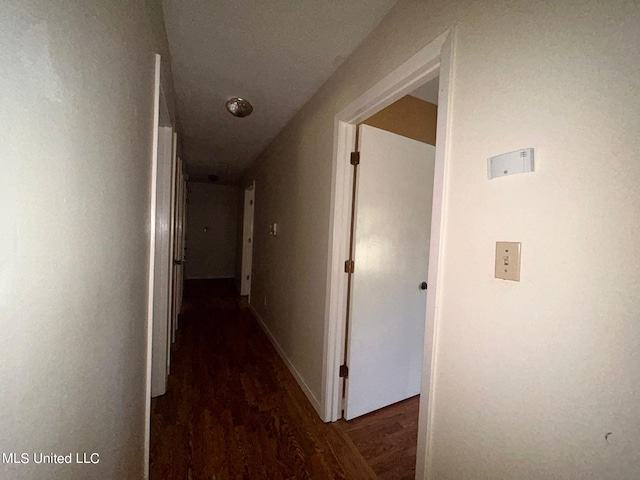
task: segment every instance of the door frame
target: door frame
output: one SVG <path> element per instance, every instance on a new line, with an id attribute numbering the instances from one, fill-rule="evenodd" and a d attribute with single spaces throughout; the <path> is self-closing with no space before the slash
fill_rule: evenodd
<path id="1" fill-rule="evenodd" d="M 151 388 L 152 357 L 153 335 L 153 315 L 154 293 L 155 263 L 156 235 L 156 205 L 158 158 L 158 147 L 160 116 L 160 91 L 161 69 L 161 54 L 155 54 L 154 80 L 153 117 L 151 171 L 150 206 L 150 226 L 149 257 L 147 313 L 146 377 L 145 394 L 145 421 L 144 444 L 144 477 L 146 480 L 149 476 L 150 443 Z"/>
<path id="2" fill-rule="evenodd" d="M 178 308 L 178 298 L 176 294 L 177 287 L 176 277 L 178 270 L 176 263 L 176 253 L 178 245 L 178 217 L 180 213 L 178 206 L 178 197 L 180 190 L 179 182 L 180 178 L 178 167 L 178 134 L 173 131 L 173 140 L 171 152 L 171 169 L 172 173 L 171 180 L 171 219 L 170 226 L 171 236 L 170 257 L 169 261 L 171 265 L 171 286 L 169 287 L 171 299 L 170 304 L 169 311 L 171 315 L 169 330 L 171 337 L 171 343 L 174 343 L 176 339 L 176 311 Z M 169 364 L 169 370 L 171 370 L 171 364 Z"/>
<path id="3" fill-rule="evenodd" d="M 248 265 L 250 273 L 252 270 L 253 245 L 254 237 L 255 203 L 255 180 L 251 184 L 244 189 L 243 214 L 242 237 L 242 254 L 240 274 L 240 294 L 249 296 L 250 301 L 251 290 L 252 274 L 251 272 L 248 282 L 245 278 L 245 271 Z M 250 195 L 249 191 L 252 192 L 253 201 L 250 222 L 248 229 L 251 233 L 251 240 L 250 254 L 245 253 L 245 242 L 247 234 L 245 228 L 247 225 L 247 218 L 249 211 L 247 203 L 247 199 Z"/>
<path id="4" fill-rule="evenodd" d="M 338 421 L 342 406 L 342 383 L 338 373 L 343 359 L 348 280 L 344 270 L 344 262 L 348 257 L 353 169 L 350 163 L 350 155 L 355 145 L 357 125 L 369 117 L 439 75 L 439 91 L 431 236 L 428 279 L 429 291 L 427 298 L 426 318 L 434 321 L 426 322 L 418 434 L 416 478 L 421 479 L 427 477 L 432 419 L 433 385 L 436 375 L 435 368 L 437 328 L 440 318 L 438 308 L 442 294 L 439 287 L 441 275 L 440 262 L 443 246 L 441 240 L 446 214 L 447 183 L 450 152 L 448 129 L 452 99 L 451 91 L 453 68 L 455 28 L 451 27 L 365 92 L 336 115 L 334 125 L 334 150 L 326 307 L 322 394 L 322 411 L 324 421 Z"/>
<path id="5" fill-rule="evenodd" d="M 151 421 L 151 396 L 160 389 L 164 393 L 168 373 L 171 338 L 170 332 L 171 280 L 171 230 L 170 226 L 172 218 L 171 204 L 173 175 L 174 134 L 173 123 L 167 99 L 164 93 L 162 71 L 163 66 L 161 54 L 155 54 L 154 79 L 152 149 L 149 207 L 149 256 L 148 273 L 146 357 L 144 458 L 144 479 L 148 478 L 149 472 Z"/>
<path id="6" fill-rule="evenodd" d="M 172 251 L 173 277 L 172 295 L 173 301 L 171 325 L 171 343 L 175 343 L 176 339 L 176 333 L 178 329 L 179 317 L 182 305 L 182 301 L 184 261 L 184 240 L 185 202 L 185 177 L 183 171 L 183 163 L 181 157 L 177 155 L 177 150 L 174 146 L 175 168 L 175 176 L 176 188 L 174 202 L 175 215 L 172 224 L 172 230 L 174 239 L 174 243 Z M 174 138 L 177 146 L 177 134 Z"/>

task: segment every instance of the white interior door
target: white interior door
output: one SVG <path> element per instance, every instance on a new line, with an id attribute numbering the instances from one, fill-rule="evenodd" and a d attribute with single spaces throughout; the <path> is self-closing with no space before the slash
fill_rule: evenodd
<path id="1" fill-rule="evenodd" d="M 170 295 L 169 309 L 170 315 L 169 334 L 170 332 L 171 342 L 167 342 L 167 350 L 168 368 L 170 372 L 170 354 L 171 344 L 174 340 L 175 314 L 177 299 L 175 294 L 176 290 L 176 265 L 174 261 L 175 256 L 174 253 L 176 249 L 177 217 L 177 205 L 178 183 L 179 177 L 178 173 L 177 150 L 177 135 L 174 131 L 172 141 L 172 151 L 171 155 L 172 163 L 171 170 L 172 174 L 171 179 L 171 196 L 170 241 L 170 257 L 169 261 L 170 271 L 170 283 L 169 287 Z"/>
<path id="2" fill-rule="evenodd" d="M 435 159 L 435 147 L 363 124 L 359 129 L 360 164 L 358 170 L 354 240 L 354 254 L 355 268 L 352 279 L 349 336 L 347 359 L 349 374 L 346 384 L 345 419 L 351 419 L 418 394 L 421 386 L 421 373 L 426 312 L 426 291 L 421 289 L 421 283 L 427 281 L 429 243 L 433 190 L 433 175 Z"/>
<path id="3" fill-rule="evenodd" d="M 173 253 L 174 273 L 173 290 L 172 294 L 173 298 L 172 323 L 172 342 L 175 342 L 175 338 L 178 327 L 178 321 L 182 303 L 183 281 L 183 276 L 185 256 L 184 251 L 184 225 L 186 202 L 186 192 L 182 159 L 178 156 L 176 159 L 176 189 L 175 208 L 176 212 L 174 226 L 174 232 L 175 240 Z"/>
<path id="4" fill-rule="evenodd" d="M 250 295 L 251 283 L 252 261 L 253 235 L 255 192 L 255 184 L 253 184 L 245 190 L 244 199 L 243 232 L 242 255 L 241 280 L 241 295 Z"/>
<path id="5" fill-rule="evenodd" d="M 155 237 L 153 280 L 153 317 L 151 383 L 151 394 L 153 397 L 165 394 L 170 361 L 171 297 L 172 253 L 171 249 L 172 185 L 173 170 L 172 153 L 173 131 L 170 125 L 170 119 L 165 99 L 161 91 L 160 95 L 157 158 L 155 209 L 155 227 L 152 233 Z"/>

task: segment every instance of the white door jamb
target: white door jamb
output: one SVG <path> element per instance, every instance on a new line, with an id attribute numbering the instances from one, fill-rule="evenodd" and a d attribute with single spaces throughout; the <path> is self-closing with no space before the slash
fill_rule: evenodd
<path id="1" fill-rule="evenodd" d="M 155 273 L 156 215 L 157 176 L 158 164 L 158 149 L 160 106 L 160 88 L 161 56 L 156 53 L 155 58 L 153 124 L 152 157 L 150 202 L 150 238 L 147 313 L 147 335 L 145 405 L 144 459 L 144 477 L 146 480 L 149 476 L 150 443 L 151 384 L 153 329 L 154 282 Z"/>

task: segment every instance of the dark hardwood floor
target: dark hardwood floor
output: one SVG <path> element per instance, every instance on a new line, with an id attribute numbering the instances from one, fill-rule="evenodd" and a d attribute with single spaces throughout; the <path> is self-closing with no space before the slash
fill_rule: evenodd
<path id="1" fill-rule="evenodd" d="M 347 422 L 343 419 L 333 424 L 346 434 L 379 478 L 385 480 L 405 480 L 414 479 L 416 456 L 419 395 L 406 400 Z"/>
<path id="2" fill-rule="evenodd" d="M 172 365 L 167 394 L 152 401 L 152 422 L 150 479 L 155 480 L 241 479 L 245 480 L 280 479 L 406 479 L 414 477 L 415 448 L 417 427 L 417 397 L 349 422 L 323 423 L 230 282 L 217 280 L 187 281 L 178 337 L 172 352 Z"/>

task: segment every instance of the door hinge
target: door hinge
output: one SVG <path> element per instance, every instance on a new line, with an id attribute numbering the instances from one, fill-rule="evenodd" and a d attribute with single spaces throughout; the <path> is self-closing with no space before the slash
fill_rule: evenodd
<path id="1" fill-rule="evenodd" d="M 353 260 L 348 260 L 346 261 L 345 262 L 345 273 L 354 273 L 354 270 L 355 264 Z"/>
<path id="2" fill-rule="evenodd" d="M 347 365 L 345 364 L 344 364 L 340 366 L 339 371 L 339 377 L 342 378 L 348 378 L 349 374 L 349 369 Z"/>
<path id="3" fill-rule="evenodd" d="M 352 152 L 351 155 L 350 159 L 350 163 L 353 165 L 359 165 L 360 163 L 360 152 Z"/>

